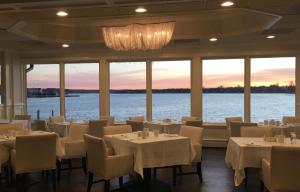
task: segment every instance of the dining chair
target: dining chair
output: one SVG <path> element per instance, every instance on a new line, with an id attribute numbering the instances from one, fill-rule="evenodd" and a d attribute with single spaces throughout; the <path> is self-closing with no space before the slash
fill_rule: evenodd
<path id="1" fill-rule="evenodd" d="M 100 120 L 107 120 L 107 125 L 109 126 L 114 125 L 114 117 L 112 116 L 101 116 Z"/>
<path id="2" fill-rule="evenodd" d="M 127 119 L 130 121 L 134 121 L 143 122 L 144 120 L 144 116 L 131 116 Z"/>
<path id="3" fill-rule="evenodd" d="M 57 153 L 57 171 L 58 181 L 60 178 L 61 171 L 67 170 L 78 169 L 82 168 L 84 171 L 84 173 L 87 173 L 86 168 L 86 154 L 84 142 L 83 137 L 83 135 L 87 133 L 88 125 L 79 123 L 71 123 L 70 126 L 69 133 L 68 137 L 59 138 L 59 147 Z M 73 167 L 71 161 L 74 159 L 81 159 L 81 167 Z M 61 166 L 65 163 L 64 162 L 68 163 L 68 168 L 64 168 Z"/>
<path id="4" fill-rule="evenodd" d="M 263 192 L 266 187 L 268 191 L 281 192 L 299 192 L 300 188 L 300 184 L 299 180 L 300 176 L 300 168 L 299 164 L 300 160 L 300 147 L 275 146 L 273 146 L 271 152 L 271 158 L 269 162 L 267 159 L 262 159 L 262 188 Z"/>
<path id="5" fill-rule="evenodd" d="M 65 117 L 63 116 L 53 116 L 49 117 L 50 124 L 51 123 L 53 124 L 58 123 L 65 122 Z"/>
<path id="6" fill-rule="evenodd" d="M 103 139 L 86 134 L 84 136 L 85 147 L 87 152 L 87 161 L 88 177 L 87 192 L 90 192 L 93 184 L 100 182 L 105 182 L 105 192 L 108 192 L 110 189 L 110 181 L 111 179 L 119 177 L 119 184 L 122 188 L 123 181 L 122 177 L 125 175 L 130 175 L 133 171 L 133 155 L 121 155 L 109 156 L 106 151 L 107 147 L 105 142 Z M 94 181 L 94 177 L 98 177 L 102 179 Z"/>
<path id="7" fill-rule="evenodd" d="M 87 132 L 88 134 L 96 137 L 103 138 L 103 131 L 104 127 L 108 125 L 108 121 L 106 120 L 90 120 L 89 123 L 88 132 Z"/>
<path id="8" fill-rule="evenodd" d="M 241 137 L 271 137 L 273 136 L 272 131 L 272 129 L 268 127 L 249 126 L 242 126 L 241 129 Z"/>
<path id="9" fill-rule="evenodd" d="M 48 128 L 47 121 L 43 120 L 35 120 L 32 122 L 32 126 L 31 129 L 35 131 L 49 131 Z"/>
<path id="10" fill-rule="evenodd" d="M 144 125 L 143 121 L 128 120 L 127 119 L 126 124 L 131 126 L 132 127 L 132 131 L 134 132 L 138 131 L 142 131 L 144 127 Z"/>
<path id="11" fill-rule="evenodd" d="M 0 124 L 0 135 L 3 134 L 1 135 L 6 135 L 11 133 L 11 131 L 20 132 L 24 131 L 23 125 L 21 124 Z"/>
<path id="12" fill-rule="evenodd" d="M 113 135 L 118 134 L 131 133 L 132 131 L 132 127 L 129 125 L 120 125 L 116 126 L 108 126 L 104 127 L 104 130 L 103 131 L 104 135 Z"/>
<path id="13" fill-rule="evenodd" d="M 15 115 L 14 119 L 17 120 L 32 120 L 32 119 L 31 115 Z"/>
<path id="14" fill-rule="evenodd" d="M 190 126 L 198 127 L 202 127 L 203 125 L 203 121 L 201 120 L 187 120 L 185 123 L 185 125 Z"/>
<path id="15" fill-rule="evenodd" d="M 195 120 L 199 120 L 199 118 L 194 116 L 183 116 L 181 119 L 182 122 L 191 121 Z"/>
<path id="16" fill-rule="evenodd" d="M 53 190 L 56 191 L 56 147 L 57 135 L 54 133 L 48 133 L 44 134 L 38 135 L 16 136 L 15 149 L 11 150 L 10 157 L 11 166 L 13 171 L 16 176 L 17 191 L 22 190 L 25 186 L 21 186 L 20 180 L 22 175 L 25 174 L 41 171 L 51 171 L 53 186 Z"/>
<path id="17" fill-rule="evenodd" d="M 225 118 L 225 119 L 227 131 L 227 138 L 229 138 L 231 134 L 231 130 L 230 123 L 233 122 L 243 122 L 243 118 L 241 117 L 229 117 Z"/>
<path id="18" fill-rule="evenodd" d="M 204 129 L 199 127 L 187 126 L 185 125 L 181 127 L 180 131 L 180 135 L 189 138 L 191 143 L 191 147 L 193 152 L 193 156 L 191 156 L 192 167 L 196 166 L 196 171 L 184 172 L 183 171 L 183 167 L 182 165 L 178 165 L 170 166 L 166 167 L 154 168 L 154 178 L 156 178 L 157 172 L 158 169 L 171 168 L 173 169 L 173 185 L 175 186 L 177 181 L 177 177 L 180 176 L 186 175 L 197 174 L 200 181 L 201 183 L 203 179 L 202 174 L 202 163 L 201 165 L 202 159 L 202 153 L 203 135 L 203 131 Z"/>
<path id="19" fill-rule="evenodd" d="M 257 123 L 251 123 L 241 122 L 231 121 L 230 124 L 230 137 L 241 137 L 241 127 L 242 127 L 251 126 L 249 127 L 257 126 Z"/>

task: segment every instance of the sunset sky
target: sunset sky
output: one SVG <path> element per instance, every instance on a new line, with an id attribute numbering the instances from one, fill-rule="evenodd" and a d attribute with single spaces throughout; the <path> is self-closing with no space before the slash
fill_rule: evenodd
<path id="1" fill-rule="evenodd" d="M 251 60 L 252 64 L 251 71 L 252 86 L 263 85 L 269 85 L 277 83 L 281 85 L 286 85 L 295 80 L 295 57 L 287 58 L 259 58 Z M 218 60 L 203 60 L 203 86 L 207 88 L 222 86 L 226 87 L 239 85 L 243 87 L 244 71 L 243 59 L 222 59 Z M 190 88 L 190 61 L 158 61 L 153 63 L 152 71 L 153 89 L 178 88 Z M 146 85 L 146 62 L 124 62 L 122 63 L 111 63 L 110 68 L 110 83 L 111 89 L 145 89 Z M 67 89 L 99 89 L 99 65 L 96 63 L 84 63 L 82 64 L 66 64 L 65 69 L 65 80 Z M 27 73 L 27 88 L 59 88 L 59 64 L 41 64 L 34 66 L 34 70 Z"/>

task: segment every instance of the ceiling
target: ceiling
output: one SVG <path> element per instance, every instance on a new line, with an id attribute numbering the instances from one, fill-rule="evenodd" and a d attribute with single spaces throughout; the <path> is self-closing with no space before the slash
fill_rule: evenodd
<path id="1" fill-rule="evenodd" d="M 222 0 L 164 0 L 162 1 L 154 0 L 50 0 L 46 1 L 32 0 L 0 0 L 0 48 L 8 48 L 23 52 L 36 51 L 50 51 L 57 50 L 63 42 L 71 45 L 70 50 L 75 49 L 106 49 L 104 45 L 101 30 L 101 26 L 121 26 L 132 23 L 154 23 L 166 21 L 175 21 L 176 23 L 173 39 L 169 46 L 193 45 L 201 49 L 218 49 L 225 48 L 252 47 L 253 50 L 256 47 L 268 49 L 275 47 L 300 48 L 300 0 L 235 0 L 235 5 L 230 8 L 225 8 L 220 6 Z M 145 6 L 148 11 L 143 14 L 134 13 L 134 9 L 139 6 Z M 59 18 L 55 15 L 58 10 L 66 10 L 69 14 L 67 17 Z M 219 41 L 215 43 L 208 42 L 210 37 L 218 37 Z M 273 34 L 277 37 L 271 40 L 264 38 L 269 34 Z"/>

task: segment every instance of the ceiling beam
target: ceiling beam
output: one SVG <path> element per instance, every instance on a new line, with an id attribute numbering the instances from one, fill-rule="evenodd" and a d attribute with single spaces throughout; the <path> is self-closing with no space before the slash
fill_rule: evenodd
<path id="1" fill-rule="evenodd" d="M 114 5 L 114 1 L 112 0 L 105 0 L 106 4 L 110 6 L 113 6 Z"/>

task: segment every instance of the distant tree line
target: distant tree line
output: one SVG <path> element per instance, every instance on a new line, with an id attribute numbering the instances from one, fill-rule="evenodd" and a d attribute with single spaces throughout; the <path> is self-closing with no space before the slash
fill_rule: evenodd
<path id="1" fill-rule="evenodd" d="M 295 85 L 292 84 L 284 86 L 280 86 L 277 84 L 273 85 L 267 86 L 255 86 L 251 87 L 251 92 L 254 93 L 295 93 Z M 59 89 L 57 88 L 47 88 L 43 89 L 39 88 L 28 88 L 28 96 L 59 96 Z M 203 93 L 243 93 L 244 91 L 244 87 L 239 86 L 233 87 L 226 87 L 220 86 L 216 88 L 203 88 Z M 146 89 L 129 89 L 115 90 L 111 89 L 109 93 L 120 94 L 128 94 L 133 93 L 138 94 L 142 94 L 146 93 Z M 155 93 L 190 93 L 190 89 L 175 88 L 173 89 L 153 89 L 152 92 Z M 73 89 L 66 89 L 65 92 L 67 94 L 93 93 L 99 93 L 99 90 L 95 90 Z"/>

